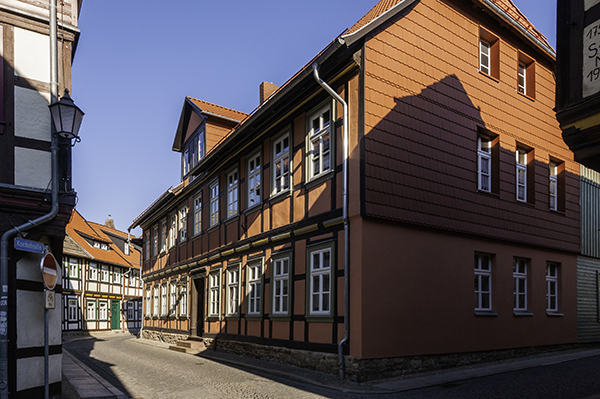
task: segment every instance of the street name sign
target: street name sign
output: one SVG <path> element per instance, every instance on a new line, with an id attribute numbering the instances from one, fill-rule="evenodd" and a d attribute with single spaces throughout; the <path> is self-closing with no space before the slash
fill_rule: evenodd
<path id="1" fill-rule="evenodd" d="M 45 246 L 43 243 L 24 239 L 20 238 L 14 238 L 14 248 L 18 250 L 35 253 L 43 254 L 45 250 Z"/>

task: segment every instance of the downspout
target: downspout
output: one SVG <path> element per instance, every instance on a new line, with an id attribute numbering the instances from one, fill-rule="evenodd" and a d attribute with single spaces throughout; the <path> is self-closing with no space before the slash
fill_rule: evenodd
<path id="1" fill-rule="evenodd" d="M 57 216 L 59 208 L 58 196 L 59 188 L 58 155 L 58 137 L 51 133 L 51 191 L 52 207 L 50 212 L 34 220 L 29 221 L 4 233 L 1 240 L 0 259 L 0 283 L 1 287 L 0 294 L 0 399 L 7 399 L 9 394 L 8 389 L 8 339 L 7 335 L 8 325 L 8 271 L 9 263 L 8 248 L 12 239 L 16 236 L 53 219 Z M 57 102 L 58 88 L 57 21 L 56 0 L 50 0 L 50 41 L 51 103 Z"/>
<path id="2" fill-rule="evenodd" d="M 318 70 L 318 65 L 316 62 L 312 64 L 314 78 L 333 98 L 342 104 L 343 108 L 343 212 L 344 234 L 344 338 L 338 342 L 339 370 L 340 380 L 344 380 L 344 367 L 343 344 L 347 342 L 349 337 L 349 235 L 348 204 L 348 156 L 349 152 L 348 123 L 348 105 L 336 92 L 319 77 Z"/>

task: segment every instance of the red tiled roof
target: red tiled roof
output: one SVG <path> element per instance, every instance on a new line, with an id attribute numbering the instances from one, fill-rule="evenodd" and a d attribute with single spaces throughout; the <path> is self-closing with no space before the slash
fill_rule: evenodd
<path id="1" fill-rule="evenodd" d="M 208 112 L 238 121 L 242 121 L 244 119 L 249 115 L 246 113 L 211 103 L 190 97 L 186 97 L 189 99 L 201 109 Z"/>
<path id="2" fill-rule="evenodd" d="M 514 19 L 523 27 L 549 47 L 551 47 L 545 36 L 540 33 L 514 4 L 511 0 L 491 0 L 500 8 Z M 382 0 L 377 4 L 345 33 L 346 34 L 354 33 L 390 9 L 403 1 L 404 0 Z"/>

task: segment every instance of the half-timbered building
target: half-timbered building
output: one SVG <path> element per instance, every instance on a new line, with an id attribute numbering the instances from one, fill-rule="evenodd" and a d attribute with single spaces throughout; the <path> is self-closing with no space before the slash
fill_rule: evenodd
<path id="1" fill-rule="evenodd" d="M 576 265 L 580 246 L 579 167 L 563 140 L 553 113 L 555 51 L 510 0 L 383 0 L 280 87 L 265 83 L 261 87 L 261 105 L 250 115 L 189 97 L 185 101 L 172 149 L 181 153 L 182 182 L 162 195 L 131 224 L 143 228 L 144 337 L 169 341 L 198 339 L 219 349 L 279 360 L 330 371 L 338 368 L 355 378 L 396 375 L 415 369 L 442 367 L 476 358 L 510 356 L 518 349 L 574 343 L 577 338 Z"/>

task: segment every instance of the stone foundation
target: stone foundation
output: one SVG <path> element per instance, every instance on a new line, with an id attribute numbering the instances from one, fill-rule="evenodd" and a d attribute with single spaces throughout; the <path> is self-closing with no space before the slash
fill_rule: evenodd
<path id="1" fill-rule="evenodd" d="M 185 341 L 190 336 L 186 334 L 178 334 L 156 331 L 144 329 L 142 331 L 142 338 L 163 342 L 175 345 L 179 341 Z"/>

